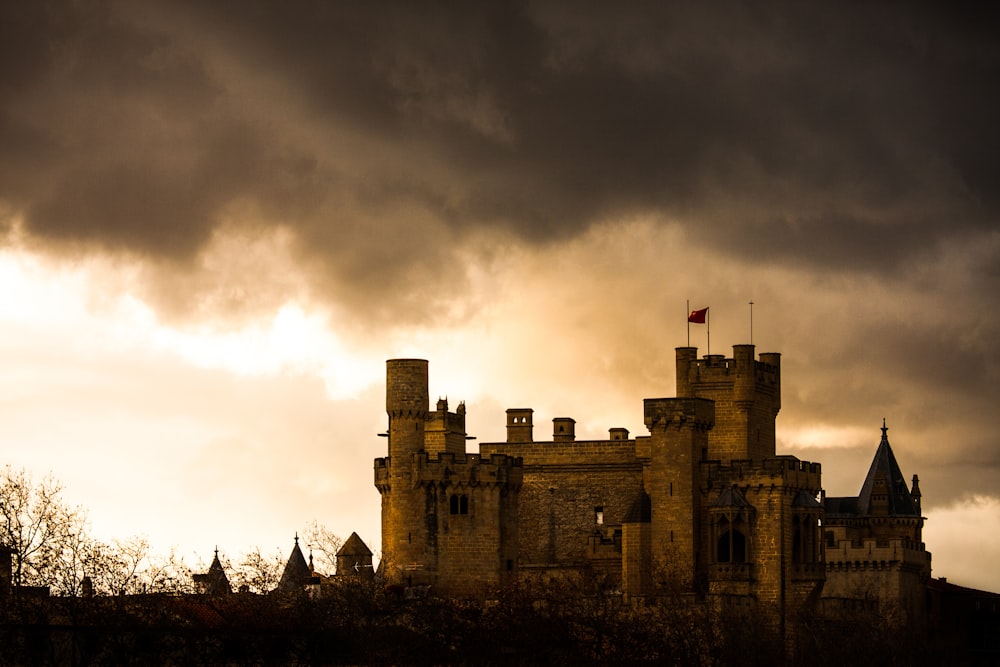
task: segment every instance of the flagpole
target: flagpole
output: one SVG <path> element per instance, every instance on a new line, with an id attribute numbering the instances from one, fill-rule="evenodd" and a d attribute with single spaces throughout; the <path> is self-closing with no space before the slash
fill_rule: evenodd
<path id="1" fill-rule="evenodd" d="M 690 301 L 686 299 L 686 310 L 687 332 L 687 347 L 690 347 Z"/>
<path id="2" fill-rule="evenodd" d="M 710 355 L 710 310 L 706 310 L 706 355 Z"/>
<path id="3" fill-rule="evenodd" d="M 753 307 L 754 303 L 752 300 L 749 303 L 750 331 L 750 344 L 753 345 Z"/>

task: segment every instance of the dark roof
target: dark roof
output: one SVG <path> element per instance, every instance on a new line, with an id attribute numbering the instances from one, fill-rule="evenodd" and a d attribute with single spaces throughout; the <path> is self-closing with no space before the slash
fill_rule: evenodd
<path id="1" fill-rule="evenodd" d="M 837 515 L 844 516 L 856 516 L 858 513 L 858 497 L 825 497 L 824 504 L 825 513 L 828 517 Z"/>
<path id="2" fill-rule="evenodd" d="M 734 486 L 724 488 L 717 498 L 711 503 L 710 507 L 745 508 L 752 508 L 752 506 L 738 488 Z"/>
<path id="3" fill-rule="evenodd" d="M 313 575 L 298 544 L 298 538 L 296 535 L 293 550 L 285 567 L 277 590 L 284 592 L 294 592 L 309 582 Z"/>
<path id="4" fill-rule="evenodd" d="M 200 584 L 204 587 L 204 592 L 211 595 L 216 595 L 227 594 L 232 592 L 231 586 L 224 569 L 218 557 L 218 549 L 216 549 L 213 560 L 207 573 L 193 575 L 194 582 Z"/>
<path id="5" fill-rule="evenodd" d="M 793 507 L 814 508 L 819 508 L 824 506 L 818 501 L 817 501 L 814 495 L 805 490 L 800 490 L 793 501 L 792 505 Z"/>
<path id="6" fill-rule="evenodd" d="M 356 533 L 357 532 L 353 532 L 338 551 L 336 556 L 371 556 L 372 552 Z"/>
<path id="7" fill-rule="evenodd" d="M 873 492 L 880 483 L 884 482 L 888 503 L 888 516 L 920 516 L 891 448 L 887 436 L 887 428 L 883 422 L 881 441 L 858 497 L 858 505 L 857 510 L 859 515 L 871 515 L 871 500 Z"/>
<path id="8" fill-rule="evenodd" d="M 622 523 L 651 523 L 651 500 L 648 494 L 644 490 L 640 490 L 624 517 Z"/>

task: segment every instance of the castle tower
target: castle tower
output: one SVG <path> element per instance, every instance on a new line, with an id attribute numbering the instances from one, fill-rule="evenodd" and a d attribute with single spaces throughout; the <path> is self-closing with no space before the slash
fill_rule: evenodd
<path id="1" fill-rule="evenodd" d="M 428 364 L 426 360 L 400 359 L 387 361 L 386 408 L 389 419 L 388 457 L 375 459 L 375 484 L 382 496 L 382 572 L 387 583 L 406 587 L 432 587 L 436 594 L 459 597 L 483 595 L 486 589 L 500 585 L 506 576 L 517 571 L 517 498 L 522 479 L 522 461 L 502 454 L 486 456 L 466 453 L 465 406 L 461 403 L 455 413 L 449 412 L 447 399 L 439 399 L 435 411 L 429 413 Z M 530 418 L 521 425 L 530 428 Z"/>
<path id="2" fill-rule="evenodd" d="M 708 355 L 698 360 L 696 347 L 676 348 L 676 368 L 677 396 L 681 398 L 694 397 L 710 399 L 715 402 L 715 426 L 709 437 L 707 448 L 701 458 L 718 460 L 727 463 L 734 459 L 761 459 L 775 456 L 775 419 L 780 409 L 780 353 L 761 353 L 759 361 L 755 359 L 755 347 L 751 345 L 734 345 L 732 358 L 727 359 L 722 355 Z"/>
<path id="3" fill-rule="evenodd" d="M 425 428 L 429 406 L 428 381 L 428 361 L 419 359 L 396 359 L 387 361 L 386 390 L 386 409 L 389 421 L 388 440 L 387 479 L 383 480 L 379 488 L 382 493 L 382 514 L 383 558 L 386 562 L 386 581 L 395 581 L 406 568 L 418 564 L 425 567 L 436 557 L 433 551 L 428 552 L 426 499 L 424 493 L 414 483 L 412 472 L 412 460 L 425 448 Z"/>
<path id="4" fill-rule="evenodd" d="M 356 533 L 353 532 L 336 553 L 336 575 L 341 576 L 349 576 L 369 579 L 373 576 L 372 559 L 372 552 Z"/>
<path id="5" fill-rule="evenodd" d="M 650 498 L 650 543 L 653 567 L 668 567 L 667 576 L 685 586 L 693 586 L 703 565 L 701 525 L 701 495 L 698 463 L 702 449 L 707 447 L 709 434 L 714 422 L 714 407 L 711 401 L 699 398 L 665 398 L 644 400 L 644 422 L 650 433 L 650 464 L 644 474 L 644 487 Z"/>
<path id="6" fill-rule="evenodd" d="M 882 436 L 858 497 L 826 497 L 824 535 L 827 570 L 827 584 L 823 595 L 832 598 L 857 598 L 878 599 L 883 613 L 902 612 L 904 618 L 917 623 L 926 621 L 925 588 L 931 574 L 931 556 L 922 540 L 923 519 L 920 509 L 921 492 L 915 475 L 912 487 L 908 489 L 887 437 L 888 428 L 883 420 Z"/>
<path id="7" fill-rule="evenodd" d="M 464 403 L 460 403 L 455 412 L 449 412 L 447 398 L 442 398 L 437 400 L 436 411 L 429 413 L 425 429 L 425 443 L 424 447 L 429 455 L 435 455 L 445 452 L 461 455 L 465 453 L 467 436 L 465 426 L 466 409 Z"/>

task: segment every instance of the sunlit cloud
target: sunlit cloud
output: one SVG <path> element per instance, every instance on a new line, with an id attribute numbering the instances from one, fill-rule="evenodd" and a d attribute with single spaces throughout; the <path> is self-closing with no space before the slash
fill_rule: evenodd
<path id="1" fill-rule="evenodd" d="M 928 518 L 924 531 L 924 539 L 933 556 L 934 576 L 947 577 L 951 583 L 974 587 L 984 587 L 988 590 L 1000 590 L 1000 570 L 991 565 L 1000 562 L 1000 543 L 987 537 L 1000 533 L 1000 496 L 973 495 L 946 507 L 941 507 L 927 513 Z"/>

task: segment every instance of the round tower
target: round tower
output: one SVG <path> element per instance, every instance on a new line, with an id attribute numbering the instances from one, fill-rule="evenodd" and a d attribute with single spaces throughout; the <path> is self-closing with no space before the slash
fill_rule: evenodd
<path id="1" fill-rule="evenodd" d="M 425 448 L 425 424 L 429 411 L 428 376 L 428 361 L 418 359 L 394 359 L 387 361 L 386 390 L 386 408 L 389 419 L 387 470 L 382 482 L 377 484 L 382 494 L 382 525 L 383 547 L 387 581 L 408 585 L 420 583 L 432 562 L 433 545 L 428 544 L 427 523 L 427 497 L 424 489 L 413 484 L 415 467 L 420 465 L 420 454 Z"/>
<path id="2" fill-rule="evenodd" d="M 387 361 L 386 390 L 386 409 L 389 419 L 389 456 L 398 461 L 408 460 L 411 453 L 424 449 L 424 428 L 429 409 L 428 376 L 428 361 L 420 359 L 395 359 Z"/>

